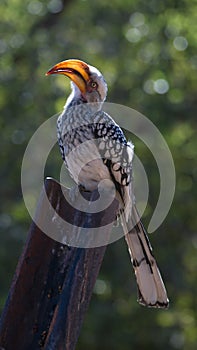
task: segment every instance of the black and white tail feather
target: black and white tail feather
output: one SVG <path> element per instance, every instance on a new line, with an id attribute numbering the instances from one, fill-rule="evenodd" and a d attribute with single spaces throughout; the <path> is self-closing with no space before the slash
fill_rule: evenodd
<path id="1" fill-rule="evenodd" d="M 152 252 L 152 248 L 150 244 L 149 240 L 144 227 L 141 221 L 137 210 L 135 204 L 133 204 L 131 217 L 127 223 L 124 212 L 122 209 L 119 214 L 121 219 L 125 235 L 125 239 L 127 243 L 129 252 L 135 273 L 138 289 L 138 302 L 143 305 L 151 307 L 162 308 L 168 308 L 169 302 L 164 284 L 158 267 L 155 259 Z"/>

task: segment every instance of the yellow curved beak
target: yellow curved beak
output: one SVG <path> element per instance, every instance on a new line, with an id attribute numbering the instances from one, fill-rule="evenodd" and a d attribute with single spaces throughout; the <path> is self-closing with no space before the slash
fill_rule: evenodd
<path id="1" fill-rule="evenodd" d="M 51 68 L 46 74 L 46 75 L 55 74 L 62 74 L 68 76 L 78 87 L 82 93 L 85 93 L 87 85 L 87 81 L 88 82 L 90 78 L 89 71 L 89 66 L 84 62 L 80 60 L 74 59 L 69 59 L 56 64 L 56 65 Z"/>

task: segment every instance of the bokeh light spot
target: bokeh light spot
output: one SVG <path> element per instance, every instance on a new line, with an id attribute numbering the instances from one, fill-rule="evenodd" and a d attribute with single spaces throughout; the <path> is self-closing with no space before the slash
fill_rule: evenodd
<path id="1" fill-rule="evenodd" d="M 130 17 L 130 23 L 133 25 L 131 26 L 138 27 L 144 24 L 145 20 L 145 18 L 143 14 L 139 12 L 137 12 L 133 13 Z"/>
<path id="2" fill-rule="evenodd" d="M 129 28 L 125 35 L 127 40 L 130 42 L 134 43 L 140 41 L 140 40 L 142 36 L 140 30 L 136 28 Z"/>
<path id="3" fill-rule="evenodd" d="M 188 42 L 186 38 L 182 36 L 178 36 L 174 38 L 173 44 L 174 46 L 177 51 L 182 51 L 186 50 L 186 49 L 188 46 Z"/>
<path id="4" fill-rule="evenodd" d="M 168 92 L 169 88 L 169 83 L 164 79 L 159 79 L 155 81 L 154 82 L 153 87 L 156 93 L 160 94 L 164 94 Z"/>

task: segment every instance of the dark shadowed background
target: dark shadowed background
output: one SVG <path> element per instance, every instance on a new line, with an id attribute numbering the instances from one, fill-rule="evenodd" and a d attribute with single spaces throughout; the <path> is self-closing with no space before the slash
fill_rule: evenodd
<path id="1" fill-rule="evenodd" d="M 2 0 L 0 6 L 1 17 L 0 62 L 0 75 L 1 179 L 0 226 L 1 230 L 0 261 L 0 309 L 2 310 L 17 262 L 23 247 L 31 220 L 24 205 L 20 185 L 20 170 L 24 152 L 31 136 L 45 120 L 62 109 L 70 89 L 69 81 L 61 76 L 45 77 L 45 72 L 54 64 L 67 58 L 79 58 L 99 68 L 107 80 L 109 89 L 108 101 L 123 104 L 136 109 L 147 116 L 158 128 L 168 143 L 174 159 L 177 175 L 176 192 L 174 201 L 168 216 L 159 229 L 150 238 L 165 281 L 171 303 L 168 311 L 146 309 L 136 303 L 136 286 L 125 243 L 121 240 L 109 246 L 95 288 L 92 300 L 82 330 L 77 350 L 128 350 L 132 349 L 151 350 L 194 350 L 197 346 L 197 221 L 195 201 L 196 189 L 194 185 L 197 169 L 195 160 L 197 147 L 196 126 L 196 82 L 197 56 L 196 52 L 197 34 L 197 8 L 195 0 L 149 0 L 100 0 L 75 1 L 57 0 Z M 142 141 L 128 134 L 135 143 L 135 150 L 146 170 L 150 186 L 150 195 L 143 221 L 148 224 L 155 207 L 159 191 L 159 177 L 156 164 L 153 157 Z M 53 151 L 47 164 L 45 173 L 58 179 L 61 163 L 58 145 Z"/>

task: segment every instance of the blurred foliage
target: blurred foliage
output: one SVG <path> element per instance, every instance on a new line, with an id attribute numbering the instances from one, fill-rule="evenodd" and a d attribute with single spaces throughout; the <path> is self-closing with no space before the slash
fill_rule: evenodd
<path id="1" fill-rule="evenodd" d="M 109 85 L 108 101 L 124 104 L 138 110 L 150 118 L 159 129 L 167 141 L 173 155 L 177 174 L 176 195 L 169 215 L 156 234 L 151 235 L 151 241 L 165 280 L 171 302 L 169 311 L 152 310 L 141 307 L 136 303 L 136 287 L 124 241 L 121 240 L 109 246 L 103 264 L 87 316 L 83 326 L 77 350 L 122 349 L 158 350 L 166 349 L 195 350 L 197 345 L 197 285 L 196 281 L 197 269 L 197 219 L 195 201 L 196 189 L 194 185 L 197 169 L 195 160 L 197 147 L 196 128 L 196 82 L 197 56 L 196 52 L 197 34 L 197 9 L 195 0 L 149 0 L 116 0 L 112 1 L 102 0 L 71 1 L 61 0 L 2 0 L 0 4 L 1 18 L 0 60 L 1 156 L 1 211 L 0 220 L 1 234 L 0 257 L 0 306 L 3 307 L 18 258 L 21 252 L 31 220 L 24 205 L 20 185 L 20 170 L 24 152 L 29 139 L 42 122 L 54 114 L 61 111 L 70 88 L 68 80 L 60 76 L 45 78 L 44 73 L 54 64 L 66 58 L 80 58 L 99 68 L 103 73 Z M 150 184 L 150 201 L 144 219 L 147 224 L 153 212 L 159 190 L 157 169 L 152 156 L 139 139 L 134 139 L 136 147 L 136 152 L 146 169 Z M 58 170 L 61 163 L 58 148 L 47 171 L 48 175 L 58 177 Z"/>

